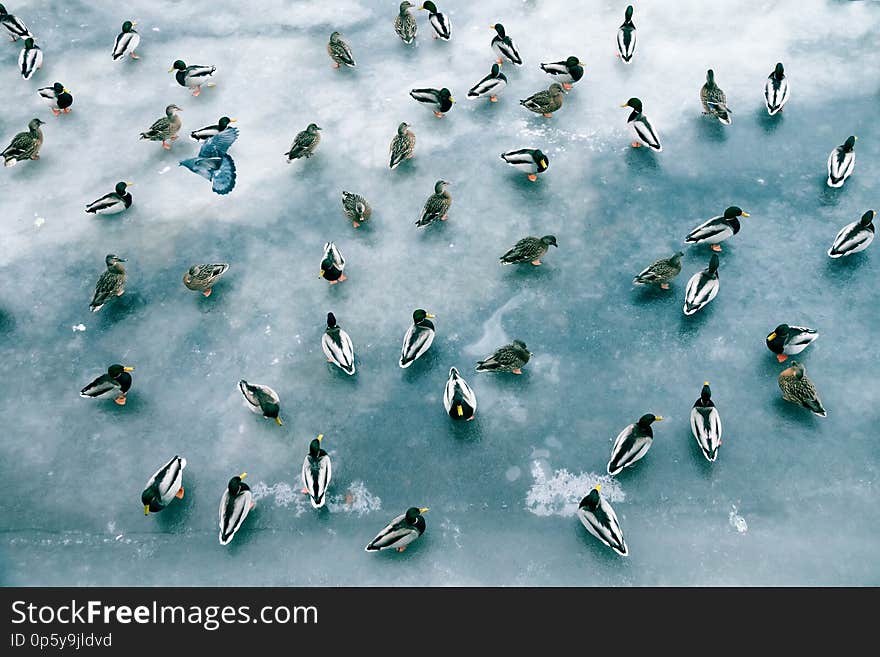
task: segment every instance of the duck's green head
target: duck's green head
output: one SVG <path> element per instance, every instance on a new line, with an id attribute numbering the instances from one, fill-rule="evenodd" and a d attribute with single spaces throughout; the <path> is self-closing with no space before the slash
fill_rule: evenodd
<path id="1" fill-rule="evenodd" d="M 546 235 L 541 238 L 541 242 L 548 246 L 552 245 L 553 246 L 558 248 L 556 237 L 553 235 Z"/>
<path id="2" fill-rule="evenodd" d="M 428 313 L 423 309 L 416 309 L 412 314 L 414 324 L 417 324 L 421 322 L 426 319 L 431 319 L 435 318 L 435 315 Z"/>
<path id="3" fill-rule="evenodd" d="M 579 505 L 580 508 L 586 508 L 594 512 L 598 508 L 600 501 L 600 495 L 601 485 L 597 484 L 590 492 L 589 494 L 582 499 Z"/>
<path id="4" fill-rule="evenodd" d="M 582 64 L 577 57 L 573 56 L 569 56 L 566 60 L 566 66 L 569 68 L 573 68 Z"/>
<path id="5" fill-rule="evenodd" d="M 261 410 L 264 416 L 268 418 L 274 419 L 277 425 L 283 426 L 283 422 L 280 416 L 280 405 L 272 401 L 263 401 L 261 404 Z"/>
<path id="6" fill-rule="evenodd" d="M 776 64 L 775 68 L 772 75 L 778 80 L 781 80 L 784 76 L 784 68 L 782 62 Z"/>
<path id="7" fill-rule="evenodd" d="M 708 84 L 714 84 L 714 72 L 712 69 L 708 69 L 707 72 L 706 79 Z"/>
<path id="8" fill-rule="evenodd" d="M 132 372 L 135 368 L 130 366 L 126 366 L 119 364 L 112 364 L 108 369 L 108 373 L 113 379 L 117 379 L 125 372 Z"/>
<path id="9" fill-rule="evenodd" d="M 701 401 L 705 402 L 709 401 L 711 397 L 711 391 L 708 380 L 704 382 L 701 392 Z"/>
<path id="10" fill-rule="evenodd" d="M 638 98 L 634 97 L 629 99 L 626 103 L 622 104 L 621 107 L 627 107 L 632 108 L 636 112 L 641 113 L 643 109 L 642 101 Z"/>
<path id="11" fill-rule="evenodd" d="M 710 274 L 714 274 L 717 272 L 720 262 L 719 258 L 717 253 L 713 253 L 710 259 L 710 262 L 707 271 Z"/>
<path id="12" fill-rule="evenodd" d="M 490 26 L 490 28 L 495 30 L 499 38 L 504 39 L 506 35 L 504 26 L 500 22 Z"/>
<path id="13" fill-rule="evenodd" d="M 405 515 L 406 521 L 410 524 L 415 524 L 420 515 L 430 510 L 426 507 L 412 507 L 407 510 Z"/>
<path id="14" fill-rule="evenodd" d="M 152 504 L 160 499 L 158 488 L 158 483 L 156 481 L 142 492 L 142 503 L 144 506 L 144 516 L 148 515 Z"/>
<path id="15" fill-rule="evenodd" d="M 500 65 L 497 63 L 493 63 L 491 71 L 491 75 L 494 77 L 498 76 L 500 72 Z"/>
<path id="16" fill-rule="evenodd" d="M 625 21 L 630 22 L 632 18 L 633 14 L 633 6 L 630 5 L 626 7 L 625 14 Z"/>
<path id="17" fill-rule="evenodd" d="M 534 161 L 540 164 L 540 166 L 545 168 L 548 164 L 548 160 L 546 155 L 539 149 L 535 149 L 533 156 Z"/>
<path id="18" fill-rule="evenodd" d="M 125 21 L 122 26 L 122 33 L 130 33 L 133 29 L 133 27 L 137 25 L 137 21 Z"/>
<path id="19" fill-rule="evenodd" d="M 426 10 L 433 14 L 438 13 L 436 5 L 432 1 L 426 0 L 419 9 L 422 10 Z"/>
<path id="20" fill-rule="evenodd" d="M 846 140 L 842 146 L 843 146 L 844 151 L 849 152 L 853 150 L 855 142 L 858 138 L 855 136 L 849 136 Z"/>
<path id="21" fill-rule="evenodd" d="M 121 196 L 126 194 L 126 188 L 135 184 L 129 181 L 121 181 L 116 184 L 115 189 L 116 193 Z"/>
<path id="22" fill-rule="evenodd" d="M 876 212 L 873 210 L 867 210 L 862 216 L 860 220 L 860 224 L 863 228 L 869 226 L 872 222 L 874 217 L 876 216 Z"/>
<path id="23" fill-rule="evenodd" d="M 321 442 L 323 439 L 323 434 L 319 434 L 316 438 L 311 441 L 309 447 L 309 453 L 313 458 L 317 458 L 319 454 L 321 447 Z"/>
<path id="24" fill-rule="evenodd" d="M 24 44 L 26 49 L 32 49 L 34 46 L 34 39 L 30 37 L 29 37 L 25 40 Z"/>
<path id="25" fill-rule="evenodd" d="M 750 214 L 744 211 L 737 206 L 729 206 L 725 211 L 723 216 L 727 219 L 730 219 L 742 216 L 743 217 L 750 217 Z"/>
<path id="26" fill-rule="evenodd" d="M 335 316 L 332 312 L 328 312 L 327 317 L 327 327 L 332 329 L 337 327 L 337 321 Z"/>
<path id="27" fill-rule="evenodd" d="M 187 67 L 183 60 L 176 60 L 172 65 L 168 72 L 174 72 L 175 70 L 184 71 Z"/>
<path id="28" fill-rule="evenodd" d="M 226 129 L 230 123 L 238 121 L 237 119 L 224 116 L 219 119 L 218 123 L 218 127 L 219 127 L 221 131 Z"/>
<path id="29" fill-rule="evenodd" d="M 231 496 L 237 496 L 241 490 L 242 486 L 242 480 L 247 477 L 247 473 L 244 472 L 239 475 L 237 475 L 231 478 L 228 483 L 228 491 Z"/>
<path id="30" fill-rule="evenodd" d="M 648 413 L 644 415 L 638 420 L 638 424 L 643 427 L 648 427 L 654 422 L 658 422 L 663 420 L 663 417 Z"/>
<path id="31" fill-rule="evenodd" d="M 3 16 L 8 14 L 7 10 L 5 8 L 1 3 L 0 6 L 0 16 Z"/>
<path id="32" fill-rule="evenodd" d="M 455 102 L 454 98 L 452 97 L 451 92 L 449 89 L 444 87 L 440 91 L 440 96 L 443 98 L 448 98 L 451 102 Z"/>
<path id="33" fill-rule="evenodd" d="M 65 89 L 63 84 L 59 82 L 55 82 L 53 85 L 53 90 L 56 95 L 62 94 L 65 90 Z"/>

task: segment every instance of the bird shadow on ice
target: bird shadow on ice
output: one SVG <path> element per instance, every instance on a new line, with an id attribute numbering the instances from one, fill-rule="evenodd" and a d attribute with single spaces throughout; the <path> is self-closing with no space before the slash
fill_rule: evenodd
<path id="1" fill-rule="evenodd" d="M 705 455 L 692 434 L 688 437 L 691 445 L 691 449 L 692 459 L 694 463 L 694 470 L 706 480 L 712 479 L 714 473 L 713 468 L 714 464 L 706 459 Z M 719 456 L 721 450 L 719 449 Z"/>
<path id="2" fill-rule="evenodd" d="M 447 424 L 447 435 L 456 440 L 469 443 L 478 443 L 482 441 L 482 433 L 479 415 L 476 415 L 473 420 L 467 421 L 450 420 Z"/>
<path id="3" fill-rule="evenodd" d="M 520 282 L 525 281 L 541 281 L 541 284 L 549 284 L 556 278 L 557 274 L 556 268 L 542 264 L 540 267 L 525 263 L 503 267 L 503 276 L 507 279 Z"/>
<path id="4" fill-rule="evenodd" d="M 657 285 L 637 285 L 633 284 L 632 289 L 633 302 L 646 306 L 657 305 L 670 305 L 670 301 L 675 295 L 675 289 L 664 290 Z"/>
<path id="5" fill-rule="evenodd" d="M 842 284 L 849 283 L 852 279 L 854 274 L 866 264 L 870 259 L 867 254 L 867 250 L 839 258 L 832 258 L 828 257 L 825 266 L 825 276 L 833 282 L 837 284 Z"/>
<path id="6" fill-rule="evenodd" d="M 840 201 L 840 196 L 843 191 L 843 187 L 837 188 L 829 187 L 827 184 L 827 175 L 822 175 L 821 177 L 817 176 L 817 184 L 821 186 L 818 195 L 818 202 L 824 206 L 837 206 Z"/>
<path id="7" fill-rule="evenodd" d="M 16 323 L 13 315 L 0 307 L 0 335 L 11 333 L 15 330 Z"/>
<path id="8" fill-rule="evenodd" d="M 783 399 L 781 394 L 774 399 L 774 404 L 778 413 L 786 419 L 803 427 L 816 427 L 821 419 L 806 408 Z"/>
<path id="9" fill-rule="evenodd" d="M 354 375 L 348 375 L 336 365 L 325 360 L 325 366 L 328 371 L 327 375 L 333 383 L 334 386 L 345 386 L 349 389 L 354 389 L 358 387 L 358 383 L 357 377 L 360 366 L 359 362 L 355 361 L 355 366 L 356 370 Z"/>
<path id="10" fill-rule="evenodd" d="M 723 125 L 715 118 L 704 115 L 700 115 L 695 118 L 700 137 L 708 141 L 718 143 L 722 143 L 726 141 L 728 137 L 727 131 Z"/>
<path id="11" fill-rule="evenodd" d="M 408 367 L 403 369 L 403 376 L 405 381 L 410 382 L 428 376 L 437 369 L 437 361 L 444 356 L 438 352 L 437 345 L 432 345 L 432 347 Z"/>
<path id="12" fill-rule="evenodd" d="M 195 478 L 188 475 L 188 471 L 184 470 L 183 484 L 184 498 L 174 500 L 167 507 L 157 514 L 150 514 L 156 516 L 155 523 L 163 533 L 170 533 L 177 534 L 186 532 L 187 527 L 191 525 L 192 507 L 191 502 L 193 495 L 197 495 L 198 486 L 195 482 Z"/>
<path id="13" fill-rule="evenodd" d="M 680 329 L 679 334 L 688 337 L 699 334 L 703 326 L 713 312 L 713 301 L 697 311 L 692 315 L 686 315 L 682 312 L 680 319 Z"/>
<path id="14" fill-rule="evenodd" d="M 655 152 L 646 147 L 635 148 L 628 146 L 624 155 L 625 162 L 627 167 L 630 171 L 638 173 L 643 172 L 658 172 L 660 169 Z"/>
<path id="15" fill-rule="evenodd" d="M 506 372 L 487 372 L 475 373 L 475 377 L 483 377 L 492 382 L 497 390 L 512 391 L 518 394 L 526 394 L 526 391 L 530 385 L 530 377 L 528 365 L 525 365 L 521 375 L 517 375 Z M 533 353 L 532 359 L 540 354 Z"/>
<path id="16" fill-rule="evenodd" d="M 113 323 L 132 318 L 143 308 L 148 305 L 139 293 L 126 291 L 122 296 L 111 299 L 97 312 L 100 316 L 97 320 L 102 324 Z"/>
<path id="17" fill-rule="evenodd" d="M 780 126 L 784 119 L 783 115 L 780 113 L 771 117 L 763 106 L 755 110 L 755 119 L 765 133 L 770 134 L 776 131 Z"/>

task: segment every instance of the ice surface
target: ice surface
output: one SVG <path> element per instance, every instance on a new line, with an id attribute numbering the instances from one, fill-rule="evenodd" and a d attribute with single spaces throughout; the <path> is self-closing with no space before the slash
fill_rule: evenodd
<path id="1" fill-rule="evenodd" d="M 106 5 L 22 0 L 6 6 L 28 24 L 45 53 L 44 68 L 26 82 L 15 71 L 20 44 L 0 43 L 0 136 L 3 146 L 36 115 L 47 122 L 41 159 L 0 171 L 0 344 L 3 510 L 0 532 L 0 583 L 7 585 L 451 585 L 880 585 L 876 354 L 878 246 L 838 262 L 825 253 L 838 230 L 877 204 L 880 4 L 873 2 L 636 2 L 637 52 L 630 67 L 616 60 L 615 36 L 627 2 L 442 2 L 454 28 L 451 42 L 432 41 L 426 28 L 409 48 L 392 31 L 398 2 L 266 0 L 255 13 L 247 3 L 129 1 L 121 14 Z M 681 274 L 668 293 L 632 287 L 631 277 L 654 260 L 674 253 L 689 230 L 733 203 L 752 213 L 721 254 L 721 292 L 711 304 L 689 319 L 680 313 L 686 280 L 709 263 L 706 247 L 687 247 Z M 829 412 L 822 420 L 781 400 L 775 379 L 780 368 L 763 343 L 769 331 L 781 322 L 815 327 L 822 335 L 801 357 Z M 237 187 L 224 198 L 177 165 L 199 150 L 188 133 L 225 115 L 238 118 Z M 611 498 L 631 552 L 622 560 L 586 532 L 571 513 L 596 481 Z M 588 70 L 552 120 L 530 115 L 517 102 L 551 83 L 538 63 L 580 56 Z M 466 92 L 492 65 L 489 24 L 499 21 L 517 42 L 526 66 L 503 68 L 510 81 L 497 103 L 467 100 Z M 603 474 L 614 436 L 646 411 L 664 415 L 649 455 L 611 482 Z M 258 503 L 229 547 L 217 541 L 217 506 L 228 477 L 247 469 Z M 362 548 L 386 522 L 411 505 L 428 506 L 426 534 L 404 554 L 366 554 Z M 138 499 L 147 477 L 177 452 L 187 458 L 184 499 L 145 519 Z M 708 379 L 724 423 L 724 444 L 714 465 L 704 460 L 690 432 L 687 414 Z M 317 513 L 299 491 L 302 459 L 319 432 L 335 463 L 327 508 Z M 78 397 L 79 389 L 114 361 L 137 366 L 127 406 Z M 436 314 L 437 338 L 428 353 L 407 371 L 396 366 L 400 343 L 417 306 Z M 441 404 L 448 369 L 455 364 L 475 390 L 480 405 L 474 422 L 452 425 Z M 128 258 L 127 292 L 93 315 L 87 307 L 107 252 Z M 330 310 L 355 344 L 358 372 L 350 378 L 325 361 L 319 342 Z M 476 374 L 472 364 L 515 337 L 535 353 L 523 376 Z M 664 145 L 660 155 L 631 149 L 623 101 L 639 96 Z M 560 242 L 539 267 L 500 267 L 496 259 L 521 237 L 548 233 Z M 246 411 L 236 384 L 241 378 L 271 385 L 280 395 L 284 427 Z M 856 171 L 840 191 L 824 186 L 827 154 L 851 134 L 858 135 Z M 699 89 L 710 66 L 727 95 L 734 123 L 726 128 L 700 114 Z M 194 98 L 165 71 L 175 59 L 217 66 L 216 85 Z M 173 102 L 183 107 L 181 136 L 170 152 L 137 138 Z M 499 160 L 501 151 L 540 146 L 550 157 L 550 169 L 534 184 Z M 763 106 L 763 82 L 777 61 L 784 62 L 793 92 L 783 114 L 770 119 Z M 182 274 L 197 262 L 230 262 L 230 269 L 208 299 L 183 287 Z M 419 230 L 413 225 L 436 179 L 451 181 L 449 221 Z M 131 179 L 134 207 L 117 216 L 86 216 L 82 206 Z M 407 95 L 410 88 L 447 85 L 459 102 L 442 121 Z M 112 62 L 109 53 L 122 21 L 138 19 L 141 61 Z M 325 241 L 334 241 L 346 256 L 348 281 L 332 287 L 316 276 Z M 312 159 L 286 164 L 283 154 L 310 121 L 323 127 L 322 142 Z M 415 158 L 388 171 L 388 144 L 403 120 L 417 135 Z M 35 91 L 58 79 L 74 92 L 73 113 L 55 119 Z M 374 208 L 371 221 L 355 231 L 341 211 L 342 189 L 365 195 Z M 324 46 L 335 29 L 351 44 L 359 67 L 334 71 Z"/>

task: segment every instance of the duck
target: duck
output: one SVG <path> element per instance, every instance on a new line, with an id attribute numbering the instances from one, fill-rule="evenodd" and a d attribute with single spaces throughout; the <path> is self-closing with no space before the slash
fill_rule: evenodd
<path id="1" fill-rule="evenodd" d="M 500 72 L 500 64 L 493 63 L 490 73 L 479 81 L 468 91 L 467 98 L 476 99 L 488 95 L 490 102 L 497 102 L 499 93 L 507 86 L 507 79 L 505 75 Z"/>
<path id="2" fill-rule="evenodd" d="M 785 324 L 780 324 L 766 337 L 766 343 L 769 350 L 777 355 L 778 362 L 782 363 L 791 355 L 799 354 L 815 340 L 820 336 L 816 330 L 810 328 Z"/>
<path id="3" fill-rule="evenodd" d="M 433 38 L 449 41 L 451 34 L 451 23 L 447 16 L 439 12 L 434 2 L 427 0 L 418 9 L 429 11 L 429 23 L 433 29 L 434 33 Z"/>
<path id="4" fill-rule="evenodd" d="M 210 87 L 216 86 L 212 80 L 213 76 L 216 71 L 216 67 L 212 65 L 193 65 L 187 66 L 183 60 L 176 60 L 168 71 L 170 73 L 175 73 L 175 78 L 179 85 L 191 89 L 193 96 L 199 96 L 203 85 Z"/>
<path id="5" fill-rule="evenodd" d="M 398 365 L 402 368 L 408 368 L 429 349 L 435 337 L 435 326 L 430 320 L 435 318 L 435 315 L 428 313 L 423 309 L 416 309 L 412 315 L 413 322 L 408 329 L 404 336 Z"/>
<path id="6" fill-rule="evenodd" d="M 445 189 L 449 183 L 443 180 L 439 180 L 435 183 L 433 195 L 429 196 L 424 205 L 420 218 L 415 222 L 417 226 L 421 227 L 426 226 L 432 223 L 436 220 L 447 221 L 447 214 L 452 202 L 451 194 Z"/>
<path id="7" fill-rule="evenodd" d="M 496 62 L 501 65 L 505 59 L 517 66 L 522 66 L 523 62 L 514 42 L 511 37 L 507 35 L 504 27 L 500 22 L 490 26 L 490 28 L 495 30 L 496 34 L 491 41 L 491 47 L 496 56 Z"/>
<path id="8" fill-rule="evenodd" d="M 277 393 L 273 389 L 266 385 L 262 384 L 251 384 L 242 379 L 238 384 L 240 390 L 244 397 L 249 409 L 253 412 L 262 414 L 266 418 L 273 419 L 278 426 L 283 426 L 283 422 L 280 416 L 280 399 Z"/>
<path id="9" fill-rule="evenodd" d="M 784 72 L 784 68 L 782 63 L 777 63 L 773 72 L 769 75 L 764 87 L 765 102 L 769 116 L 772 116 L 782 111 L 784 106 L 788 100 L 790 95 L 790 90 L 789 83 Z"/>
<path id="10" fill-rule="evenodd" d="M 397 133 L 391 142 L 389 147 L 390 157 L 389 167 L 393 170 L 405 160 L 413 156 L 416 141 L 415 134 L 409 128 L 409 124 L 403 122 L 398 125 Z"/>
<path id="11" fill-rule="evenodd" d="M 405 0 L 399 4 L 399 12 L 395 19 L 394 24 L 395 31 L 405 44 L 411 44 L 417 36 L 418 26 L 415 18 L 408 10 L 416 5 Z"/>
<path id="12" fill-rule="evenodd" d="M 474 419 L 477 406 L 477 401 L 475 393 L 458 371 L 456 367 L 450 367 L 448 378 L 445 388 L 443 401 L 446 412 L 452 419 L 470 421 Z"/>
<path id="13" fill-rule="evenodd" d="M 145 517 L 151 512 L 155 513 L 164 509 L 175 499 L 184 499 L 185 490 L 182 484 L 183 471 L 187 464 L 186 458 L 176 455 L 156 471 L 147 482 L 141 496 Z"/>
<path id="14" fill-rule="evenodd" d="M 106 269 L 98 279 L 93 297 L 89 307 L 92 312 L 97 312 L 110 300 L 123 294 L 127 276 L 126 271 L 121 263 L 126 262 L 126 260 L 113 254 L 108 254 L 105 258 Z"/>
<path id="15" fill-rule="evenodd" d="M 542 237 L 528 236 L 521 239 L 509 250 L 498 259 L 502 265 L 511 264 L 516 264 L 529 262 L 534 266 L 538 266 L 542 264 L 540 260 L 547 252 L 551 245 L 558 248 L 556 237 L 553 235 L 546 235 Z"/>
<path id="16" fill-rule="evenodd" d="M 220 263 L 216 264 L 198 264 L 192 265 L 184 275 L 182 280 L 186 288 L 195 291 L 201 292 L 204 297 L 209 297 L 212 293 L 213 287 L 226 272 L 229 268 L 229 264 L 225 263 Z"/>
<path id="17" fill-rule="evenodd" d="M 32 37 L 27 37 L 24 43 L 24 47 L 20 52 L 18 63 L 20 73 L 25 80 L 29 80 L 38 69 L 42 68 L 43 60 L 43 52 L 40 47 L 36 45 Z"/>
<path id="18" fill-rule="evenodd" d="M 56 117 L 62 113 L 70 113 L 73 102 L 73 97 L 70 91 L 60 82 L 56 82 L 52 85 L 38 89 L 38 93 L 48 104 L 51 110 Z"/>
<path id="19" fill-rule="evenodd" d="M 342 190 L 342 200 L 343 210 L 345 214 L 352 222 L 353 228 L 358 228 L 361 224 L 366 222 L 370 219 L 372 211 L 371 207 L 365 198 L 357 194 Z"/>
<path id="20" fill-rule="evenodd" d="M 418 88 L 412 89 L 409 93 L 412 98 L 419 102 L 434 108 L 434 113 L 437 118 L 442 118 L 446 112 L 450 111 L 455 101 L 448 88 L 441 89 L 427 88 Z"/>
<path id="21" fill-rule="evenodd" d="M 621 105 L 621 107 L 628 107 L 633 110 L 630 114 L 627 120 L 629 125 L 635 133 L 636 140 L 631 143 L 632 147 L 638 148 L 644 145 L 656 152 L 662 152 L 662 147 L 658 135 L 646 116 L 643 113 L 643 105 L 641 100 L 637 98 L 630 98 L 627 102 Z"/>
<path id="22" fill-rule="evenodd" d="M 121 32 L 117 35 L 112 52 L 112 59 L 117 62 L 127 54 L 134 60 L 138 60 L 141 57 L 136 53 L 136 49 L 139 45 L 140 41 L 140 35 L 134 28 L 138 22 L 126 20 L 122 25 Z"/>
<path id="23" fill-rule="evenodd" d="M 742 227 L 738 217 L 750 217 L 749 213 L 736 206 L 730 206 L 724 211 L 723 215 L 714 217 L 706 221 L 695 228 L 686 236 L 684 243 L 691 244 L 710 244 L 713 251 L 720 252 L 722 248 L 719 243 L 738 233 Z"/>
<path id="24" fill-rule="evenodd" d="M 624 63 L 629 64 L 634 55 L 637 39 L 636 29 L 632 21 L 633 11 L 632 5 L 626 7 L 624 21 L 619 28 L 617 35 L 618 56 Z"/>
<path id="25" fill-rule="evenodd" d="M 423 515 L 430 509 L 426 507 L 411 507 L 403 514 L 396 517 L 378 533 L 374 539 L 365 547 L 365 551 L 372 552 L 393 548 L 398 552 L 403 552 L 411 543 L 422 535 L 427 527 Z"/>
<path id="26" fill-rule="evenodd" d="M 322 447 L 323 434 L 320 434 L 310 442 L 309 451 L 302 464 L 301 475 L 303 486 L 302 492 L 309 495 L 312 507 L 316 509 L 322 508 L 326 501 L 326 492 L 332 476 L 332 467 L 329 455 Z"/>
<path id="27" fill-rule="evenodd" d="M 670 257 L 658 259 L 634 277 L 633 284 L 642 285 L 657 285 L 662 289 L 666 290 L 670 289 L 670 282 L 680 274 L 682 266 L 680 261 L 684 254 L 680 250 Z"/>
<path id="28" fill-rule="evenodd" d="M 573 84 L 581 80 L 585 72 L 584 66 L 577 56 L 569 56 L 566 60 L 549 63 L 541 63 L 540 68 L 551 76 L 555 81 L 559 82 L 564 90 L 572 90 Z"/>
<path id="29" fill-rule="evenodd" d="M 722 444 L 722 425 L 719 413 L 711 397 L 711 390 L 708 380 L 703 385 L 700 396 L 693 405 L 690 416 L 690 421 L 692 432 L 706 459 L 710 462 L 715 462 L 719 449 Z"/>
<path id="30" fill-rule="evenodd" d="M 628 551 L 618 519 L 614 510 L 605 497 L 601 495 L 601 485 L 597 484 L 580 502 L 577 511 L 577 516 L 586 529 L 594 536 L 621 556 L 628 556 Z"/>
<path id="31" fill-rule="evenodd" d="M 310 123 L 305 129 L 297 134 L 294 139 L 289 151 L 285 154 L 289 163 L 296 159 L 304 158 L 310 158 L 314 152 L 321 140 L 321 136 L 319 133 L 322 129 L 314 123 Z"/>
<path id="32" fill-rule="evenodd" d="M 840 230 L 827 253 L 832 258 L 838 258 L 865 250 L 873 241 L 875 234 L 875 228 L 872 222 L 877 213 L 873 210 L 869 210 L 864 213 L 859 221 L 850 223 Z"/>
<path id="33" fill-rule="evenodd" d="M 121 405 L 126 405 L 126 396 L 132 385 L 132 379 L 130 372 L 134 371 L 135 367 L 118 364 L 113 364 L 108 369 L 106 373 L 98 377 L 85 386 L 80 392 L 80 396 L 84 398 L 106 398 L 113 397 L 116 404 Z"/>
<path id="34" fill-rule="evenodd" d="M 206 126 L 190 133 L 191 138 L 196 141 L 202 141 L 207 140 L 226 130 L 230 124 L 237 122 L 237 118 L 231 118 L 227 116 L 223 116 L 218 120 L 217 124 Z"/>
<path id="35" fill-rule="evenodd" d="M 849 136 L 843 144 L 837 147 L 830 153 L 827 164 L 828 173 L 828 177 L 826 182 L 829 187 L 836 188 L 842 187 L 846 179 L 853 173 L 855 161 L 854 145 L 857 138 L 856 136 Z"/>
<path id="36" fill-rule="evenodd" d="M 327 45 L 327 51 L 333 62 L 333 66 L 338 69 L 342 65 L 349 67 L 356 67 L 356 62 L 350 47 L 342 38 L 338 30 L 331 33 L 329 41 Z"/>
<path id="37" fill-rule="evenodd" d="M 234 537 L 249 513 L 256 506 L 249 486 L 242 481 L 247 477 L 247 473 L 243 472 L 239 475 L 233 476 L 229 481 L 221 497 L 219 509 L 219 541 L 221 545 L 227 545 Z"/>
<path id="38" fill-rule="evenodd" d="M 103 196 L 85 206 L 85 213 L 113 215 L 120 213 L 131 207 L 133 200 L 131 193 L 126 190 L 135 184 L 129 181 L 120 181 L 115 186 L 114 191 Z"/>
<path id="39" fill-rule="evenodd" d="M 607 467 L 608 474 L 613 476 L 621 472 L 625 467 L 631 467 L 646 455 L 653 442 L 653 434 L 652 423 L 662 421 L 663 417 L 649 413 L 640 417 L 637 422 L 626 426 L 615 439 Z"/>
<path id="40" fill-rule="evenodd" d="M 559 110 L 563 105 L 564 93 L 562 87 L 559 83 L 554 83 L 546 90 L 537 92 L 526 99 L 520 100 L 520 104 L 530 111 L 540 114 L 547 118 L 552 117 L 552 113 Z"/>
<path id="41" fill-rule="evenodd" d="M 791 361 L 790 366 L 781 372 L 778 377 L 778 384 L 784 400 L 797 404 L 809 410 L 819 417 L 827 417 L 827 412 L 821 402 L 814 384 L 806 374 L 804 365 L 796 361 Z"/>
<path id="42" fill-rule="evenodd" d="M 22 20 L 16 16 L 8 12 L 4 6 L 0 3 L 0 23 L 8 32 L 13 43 L 20 38 L 27 38 L 32 36 L 29 30 Z"/>
<path id="43" fill-rule="evenodd" d="M 323 258 L 321 264 L 321 268 L 318 276 L 328 281 L 332 285 L 345 281 L 347 278 L 343 272 L 346 263 L 344 258 L 339 250 L 333 242 L 327 242 L 324 246 Z"/>
<path id="44" fill-rule="evenodd" d="M 700 91 L 700 98 L 703 108 L 703 114 L 713 116 L 719 120 L 719 122 L 725 125 L 730 125 L 732 121 L 730 116 L 732 112 L 727 105 L 726 94 L 716 83 L 714 77 L 714 71 L 708 68 L 706 80 Z"/>
<path id="45" fill-rule="evenodd" d="M 353 375 L 355 371 L 355 356 L 353 344 L 349 334 L 338 325 L 334 313 L 328 311 L 327 318 L 327 326 L 321 340 L 322 349 L 329 363 L 333 363 L 348 375 Z"/>
<path id="46" fill-rule="evenodd" d="M 545 172 L 549 166 L 549 159 L 545 153 L 540 149 L 536 149 L 522 148 L 524 149 L 513 150 L 502 153 L 500 156 L 506 163 L 526 173 L 529 181 L 534 182 L 538 179 L 538 174 Z"/>
<path id="47" fill-rule="evenodd" d="M 4 167 L 10 167 L 15 166 L 19 161 L 32 160 L 39 160 L 39 153 L 43 143 L 44 137 L 40 127 L 46 123 L 38 118 L 33 118 L 28 125 L 28 132 L 22 132 L 15 135 L 8 146 L 0 154 L 4 159 Z"/>
<path id="48" fill-rule="evenodd" d="M 719 259 L 717 254 L 713 253 L 706 269 L 693 275 L 689 280 L 687 284 L 683 309 L 685 315 L 692 315 L 713 300 L 719 291 L 719 280 L 718 273 Z"/>
<path id="49" fill-rule="evenodd" d="M 177 135 L 182 124 L 181 118 L 176 113 L 184 111 L 175 104 L 169 104 L 165 110 L 165 116 L 156 120 L 148 130 L 140 134 L 140 139 L 162 142 L 162 147 L 167 150 L 171 150 L 171 144 L 166 142 L 169 140 L 172 142 L 178 138 Z"/>
<path id="50" fill-rule="evenodd" d="M 180 161 L 178 164 L 201 176 L 212 183 L 212 191 L 219 195 L 224 195 L 229 193 L 234 189 L 237 177 L 235 162 L 227 151 L 237 139 L 239 133 L 237 128 L 228 128 L 204 142 L 201 146 L 197 156 Z"/>
<path id="51" fill-rule="evenodd" d="M 532 355 L 528 350 L 525 343 L 519 340 L 514 340 L 509 344 L 504 345 L 495 350 L 493 354 L 484 359 L 477 362 L 475 372 L 510 372 L 516 375 L 522 375 L 522 369 L 529 361 Z"/>

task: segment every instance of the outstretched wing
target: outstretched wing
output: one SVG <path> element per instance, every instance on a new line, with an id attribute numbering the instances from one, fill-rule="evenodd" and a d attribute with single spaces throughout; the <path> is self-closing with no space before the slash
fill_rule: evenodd
<path id="1" fill-rule="evenodd" d="M 224 154 L 221 160 L 219 168 L 214 175 L 212 188 L 214 192 L 221 195 L 228 194 L 234 188 L 236 181 L 236 169 L 235 164 L 231 157 Z"/>
<path id="2" fill-rule="evenodd" d="M 200 157 L 183 160 L 179 164 L 210 181 L 213 181 L 221 167 L 222 163 L 222 157 L 216 157 L 208 158 Z M 229 156 L 222 156 L 225 158 Z"/>
<path id="3" fill-rule="evenodd" d="M 224 156 L 230 147 L 236 140 L 238 136 L 238 129 L 233 127 L 229 127 L 206 141 L 201 147 L 199 153 L 199 158 L 216 158 Z"/>

